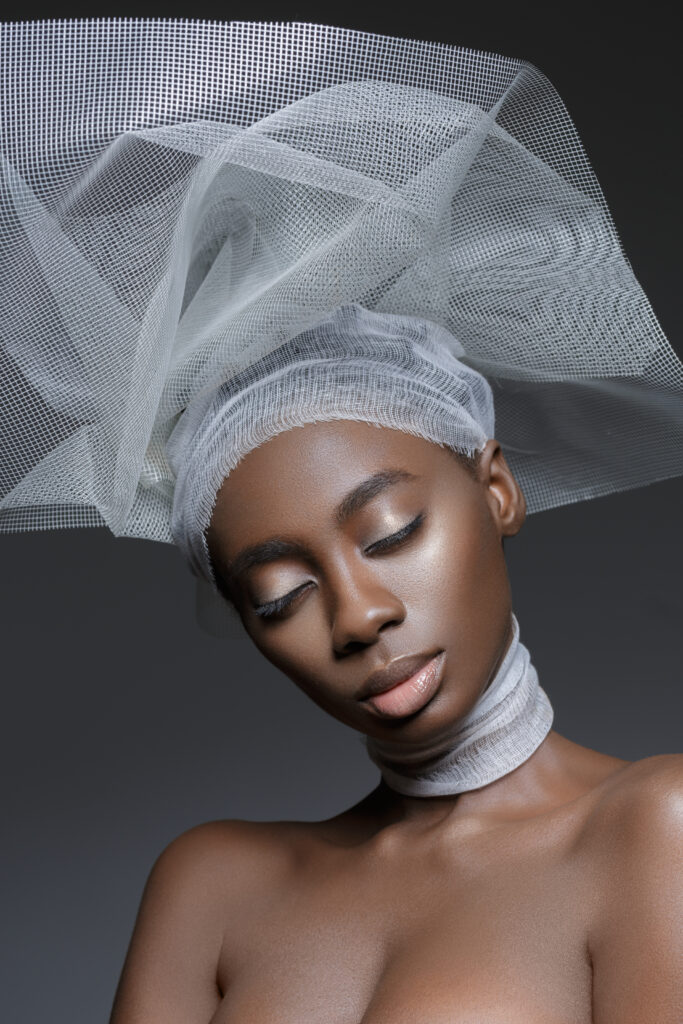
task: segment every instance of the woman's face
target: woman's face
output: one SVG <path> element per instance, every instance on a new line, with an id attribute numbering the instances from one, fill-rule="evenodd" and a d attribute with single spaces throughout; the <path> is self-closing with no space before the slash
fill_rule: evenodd
<path id="1" fill-rule="evenodd" d="M 250 452 L 221 486 L 207 537 L 215 570 L 231 596 L 247 632 L 260 651 L 323 709 L 358 731 L 426 757 L 448 744 L 449 735 L 490 683 L 511 638 L 511 599 L 501 537 L 516 533 L 525 518 L 525 502 L 496 441 L 488 441 L 475 478 L 447 449 L 400 431 L 353 421 L 332 421 L 292 428 Z M 358 694 L 369 675 L 402 656 L 421 655 L 426 659 L 445 651 L 440 685 L 429 701 L 413 714 L 388 717 Z"/>

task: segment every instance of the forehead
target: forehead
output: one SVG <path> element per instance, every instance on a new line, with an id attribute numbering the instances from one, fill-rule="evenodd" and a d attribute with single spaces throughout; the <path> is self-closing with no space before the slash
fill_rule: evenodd
<path id="1" fill-rule="evenodd" d="M 337 421 L 308 424 L 285 431 L 250 452 L 224 482 L 218 494 L 211 526 L 231 535 L 237 543 L 250 533 L 285 529 L 304 513 L 310 518 L 328 513 L 351 488 L 377 470 L 386 468 L 403 469 L 422 478 L 443 469 L 443 460 L 449 458 L 448 453 L 437 445 L 404 432 L 363 422 Z"/>

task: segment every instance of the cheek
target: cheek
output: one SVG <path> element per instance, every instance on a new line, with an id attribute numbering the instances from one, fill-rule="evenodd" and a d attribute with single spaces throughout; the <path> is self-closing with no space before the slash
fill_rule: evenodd
<path id="1" fill-rule="evenodd" d="M 323 666 L 320 662 L 325 646 L 325 638 L 321 634 L 321 624 L 315 617 L 314 602 L 309 599 L 296 615 L 280 628 L 266 629 L 260 636 L 250 631 L 250 637 L 257 648 L 264 657 L 305 692 L 309 692 L 308 685 L 302 685 L 306 680 L 320 678 Z"/>
<path id="2" fill-rule="evenodd" d="M 450 509 L 447 513 L 434 516 L 422 542 L 416 547 L 410 562 L 405 564 L 409 574 L 408 584 L 411 598 L 417 597 L 418 593 L 431 594 L 433 598 L 441 600 L 457 591 L 470 589 L 476 582 L 485 548 L 483 543 L 481 519 L 468 510 L 466 515 Z"/>
<path id="3" fill-rule="evenodd" d="M 455 511 L 439 518 L 419 552 L 419 565 L 415 570 L 410 586 L 410 601 L 429 609 L 441 619 L 473 624 L 489 617 L 489 613 L 507 600 L 507 575 L 501 544 L 494 525 L 486 509 L 467 509 L 466 515 Z"/>
<path id="4" fill-rule="evenodd" d="M 288 680 L 325 711 L 345 724 L 353 726 L 354 722 L 340 707 L 340 699 L 318 682 L 327 678 L 330 672 L 329 658 L 325 656 L 329 642 L 329 637 L 325 635 L 319 636 L 319 623 L 314 634 L 310 621 L 307 627 L 289 628 L 286 638 L 283 633 L 277 640 L 271 639 L 264 643 L 254 641 L 264 657 L 284 674 Z"/>

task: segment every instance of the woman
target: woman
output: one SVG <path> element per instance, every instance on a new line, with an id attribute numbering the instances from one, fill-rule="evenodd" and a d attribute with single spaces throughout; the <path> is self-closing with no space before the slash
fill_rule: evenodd
<path id="1" fill-rule="evenodd" d="M 150 875 L 113 1010 L 112 1024 L 161 1021 L 441 1020 L 674 1021 L 680 1016 L 680 916 L 676 909 L 681 759 L 669 754 L 633 764 L 580 747 L 551 730 L 552 710 L 518 634 L 501 546 L 531 512 L 680 474 L 682 370 L 621 252 L 603 198 L 561 101 L 544 77 L 520 60 L 315 26 L 145 25 L 112 22 L 52 23 L 35 34 L 7 27 L 29 87 L 18 94 L 6 164 L 5 273 L 8 403 L 15 402 L 2 528 L 106 524 L 117 534 L 176 541 L 208 595 L 228 597 L 257 648 L 328 712 L 365 735 L 383 782 L 353 809 L 318 824 L 213 822 L 183 834 L 162 852 Z M 73 88 L 79 67 L 92 79 Z"/>
<path id="2" fill-rule="evenodd" d="M 518 637 L 502 543 L 522 527 L 525 498 L 495 438 L 468 452 L 467 429 L 482 442 L 490 413 L 482 378 L 455 360 L 438 374 L 417 346 L 415 323 L 354 308 L 341 310 L 278 353 L 278 405 L 271 404 L 271 420 L 312 419 L 276 434 L 241 458 L 218 489 L 207 534 L 208 574 L 215 579 L 259 651 L 327 712 L 366 736 L 384 779 L 364 800 L 329 820 L 311 823 L 219 821 L 196 827 L 172 842 L 157 860 L 148 882 L 114 1006 L 112 1024 L 140 1021 L 412 1021 L 628 1022 L 676 1020 L 681 997 L 680 808 L 683 757 L 667 754 L 632 763 L 582 747 L 551 730 L 552 710 Z M 175 535 L 190 560 L 201 564 L 204 534 L 193 515 L 215 471 L 236 461 L 230 444 L 249 401 L 259 406 L 242 449 L 275 428 L 264 411 L 276 390 L 273 359 L 251 371 L 251 390 L 222 387 L 194 426 L 175 435 L 171 448 L 177 469 Z M 411 426 L 425 435 L 437 422 L 460 433 L 463 452 L 376 422 L 400 419 L 395 396 L 401 374 L 382 357 L 381 334 L 412 344 L 414 392 L 429 376 L 446 414 L 436 421 L 426 395 Z M 375 422 L 326 418 L 344 412 L 341 379 L 364 346 L 367 380 L 352 392 L 356 417 L 363 405 Z M 314 376 L 334 398 L 331 402 L 310 389 Z M 343 350 L 347 360 L 340 369 L 331 358 Z"/>

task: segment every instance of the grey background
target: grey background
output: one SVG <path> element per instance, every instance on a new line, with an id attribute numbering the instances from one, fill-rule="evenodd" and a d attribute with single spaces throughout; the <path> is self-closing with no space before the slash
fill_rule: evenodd
<path id="1" fill-rule="evenodd" d="M 312 819 L 332 815 L 362 797 L 379 779 L 356 734 L 325 715 L 262 658 L 237 627 L 229 641 L 208 637 L 195 623 L 193 582 L 174 547 L 113 537 L 104 530 L 0 536 L 3 694 L 2 769 L 4 836 L 2 847 L 3 925 L 0 1011 L 7 1024 L 106 1022 L 144 883 L 155 857 L 172 838 L 193 825 L 217 818 Z M 681 750 L 681 547 L 679 527 L 683 481 L 679 479 L 533 516 L 506 548 L 521 633 L 555 709 L 555 729 L 577 742 L 630 760 Z M 680 115 L 678 36 L 662 3 L 626 15 L 623 7 L 568 6 L 555 15 L 551 4 L 450 5 L 448 17 L 430 17 L 423 7 L 391 20 L 343 5 L 324 10 L 317 5 L 231 6 L 231 18 L 320 21 L 369 31 L 443 41 L 527 58 L 543 70 L 560 91 L 580 131 L 637 275 L 679 355 Z M 197 2 L 188 8 L 56 5 L 25 13 L 27 18 L 112 16 L 221 18 L 224 12 Z"/>

